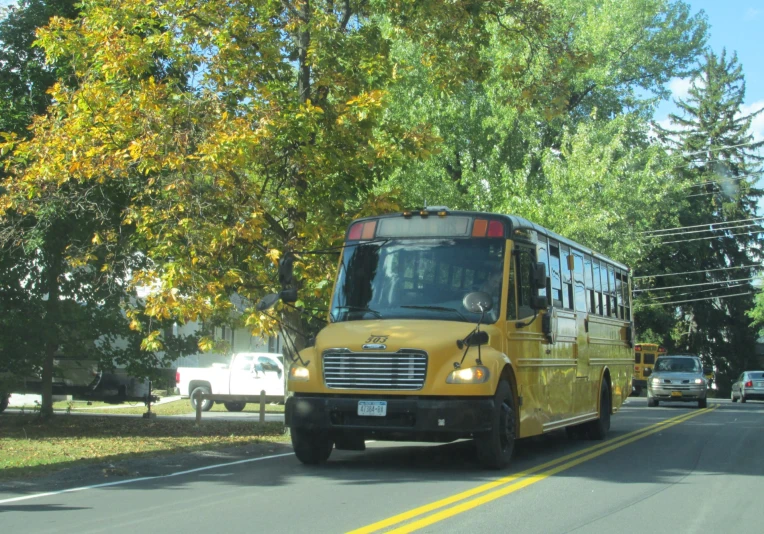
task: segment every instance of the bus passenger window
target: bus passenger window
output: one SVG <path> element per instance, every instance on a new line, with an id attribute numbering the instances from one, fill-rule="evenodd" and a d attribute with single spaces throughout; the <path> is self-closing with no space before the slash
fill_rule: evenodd
<path id="1" fill-rule="evenodd" d="M 603 311 L 603 316 L 610 316 L 611 303 L 610 294 L 608 283 L 607 270 L 607 265 L 602 261 L 600 268 L 600 275 L 602 288 L 603 302 L 602 313 Z"/>
<path id="2" fill-rule="evenodd" d="M 616 293 L 618 297 L 618 315 L 620 319 L 625 319 L 625 315 L 623 295 L 623 276 L 621 272 L 617 270 L 616 275 Z"/>
<path id="3" fill-rule="evenodd" d="M 549 273 L 551 280 L 551 290 L 552 305 L 559 308 L 563 307 L 560 255 L 559 247 L 551 242 L 550 243 Z"/>
<path id="4" fill-rule="evenodd" d="M 616 295 L 616 287 L 615 282 L 614 269 L 612 265 L 607 265 L 607 273 L 609 285 L 609 316 L 613 317 L 617 317 L 617 313 L 618 299 Z"/>
<path id="5" fill-rule="evenodd" d="M 548 296 L 551 294 L 550 283 L 550 276 L 549 261 L 547 253 L 546 243 L 541 241 L 540 241 L 538 245 L 537 252 L 537 261 L 542 263 L 546 266 L 547 278 L 546 286 L 542 290 L 540 287 L 538 294 L 540 296 Z"/>
<path id="6" fill-rule="evenodd" d="M 519 318 L 526 317 L 534 313 L 530 305 L 533 292 L 531 282 L 531 274 L 534 261 L 534 256 L 531 250 L 527 248 L 516 248 L 517 281 L 517 309 Z"/>
<path id="7" fill-rule="evenodd" d="M 598 259 L 594 259 L 592 264 L 593 270 L 593 278 L 595 298 L 595 313 L 599 315 L 603 315 L 603 302 L 602 287 L 600 269 L 600 263 Z"/>
<path id="8" fill-rule="evenodd" d="M 570 254 L 569 248 L 564 245 L 560 245 L 562 280 L 563 286 L 562 291 L 563 299 L 563 308 L 573 310 L 573 289 L 571 275 L 571 271 L 569 268 L 568 258 Z"/>
<path id="9" fill-rule="evenodd" d="M 584 274 L 586 291 L 587 309 L 588 313 L 596 313 L 595 293 L 593 288 L 592 267 L 592 258 L 588 255 L 584 255 Z"/>
<path id="10" fill-rule="evenodd" d="M 587 311 L 586 295 L 584 275 L 584 263 L 583 254 L 576 252 L 573 253 L 574 263 L 574 287 L 575 307 L 576 311 L 583 312 Z"/>

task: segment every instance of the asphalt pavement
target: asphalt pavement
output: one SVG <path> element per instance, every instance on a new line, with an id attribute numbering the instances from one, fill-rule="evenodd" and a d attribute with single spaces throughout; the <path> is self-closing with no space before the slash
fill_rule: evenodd
<path id="1" fill-rule="evenodd" d="M 109 486 L 39 496 L 22 489 L 0 493 L 0 523 L 4 532 L 133 533 L 137 531 L 283 533 L 392 532 L 600 533 L 651 533 L 735 532 L 739 534 L 764 532 L 764 522 L 759 515 L 764 486 L 764 403 L 733 404 L 726 400 L 710 402 L 707 410 L 680 404 L 647 409 L 645 399 L 632 399 L 612 419 L 612 428 L 606 442 L 568 440 L 563 431 L 519 442 L 511 468 L 500 472 L 481 470 L 469 441 L 441 445 L 421 444 L 369 443 L 366 452 L 334 451 L 326 466 L 303 467 L 291 453 L 248 459 L 182 474 L 131 481 L 123 480 Z"/>

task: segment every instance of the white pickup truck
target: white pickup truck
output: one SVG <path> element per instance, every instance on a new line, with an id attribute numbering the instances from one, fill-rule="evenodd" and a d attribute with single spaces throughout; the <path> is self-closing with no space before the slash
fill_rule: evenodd
<path id="1" fill-rule="evenodd" d="M 189 397 L 192 406 L 196 409 L 194 394 L 196 390 L 206 393 L 226 395 L 259 395 L 263 389 L 267 396 L 283 396 L 285 392 L 284 369 L 280 354 L 243 352 L 234 354 L 229 365 L 201 368 L 179 367 L 176 372 L 176 385 L 183 397 Z M 224 402 L 227 411 L 237 412 L 244 410 L 245 402 Z M 206 400 L 202 404 L 202 410 L 207 411 L 212 408 L 214 401 Z"/>

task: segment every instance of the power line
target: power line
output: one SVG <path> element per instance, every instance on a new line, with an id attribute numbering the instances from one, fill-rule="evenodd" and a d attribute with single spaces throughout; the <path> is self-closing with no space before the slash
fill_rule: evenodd
<path id="1" fill-rule="evenodd" d="M 723 287 L 718 287 L 707 289 L 691 291 L 687 292 L 677 293 L 671 295 L 650 297 L 652 299 L 657 301 L 660 300 L 664 300 L 687 295 L 693 295 L 715 291 L 738 288 L 742 288 L 748 285 L 744 283 L 737 284 Z"/>
<path id="2" fill-rule="evenodd" d="M 669 276 L 678 276 L 683 275 L 703 273 L 720 271 L 741 269 L 748 268 L 760 268 L 764 267 L 760 264 L 756 265 L 739 266 L 719 268 L 684 272 L 676 273 L 664 273 L 652 275 L 636 276 L 632 277 L 633 280 L 648 278 L 655 278 Z"/>
<path id="3" fill-rule="evenodd" d="M 735 233 L 727 235 L 714 236 L 697 238 L 668 241 L 662 242 L 658 245 L 662 245 L 678 243 L 683 243 L 702 240 L 717 239 L 727 238 L 732 237 L 745 235 L 749 235 L 753 233 L 763 233 L 760 231 L 750 231 L 745 232 Z"/>
<path id="4" fill-rule="evenodd" d="M 755 221 L 760 220 L 764 220 L 764 217 L 754 217 L 756 218 L 743 219 L 731 221 L 727 221 L 716 223 L 709 223 L 694 225 L 683 226 L 671 228 L 644 231 L 638 233 L 654 233 L 677 230 L 682 229 L 693 228 L 697 228 L 705 226 L 710 226 L 714 224 L 729 224 L 743 222 Z"/>
<path id="5" fill-rule="evenodd" d="M 701 301 L 721 299 L 734 297 L 752 294 L 754 292 L 745 292 L 741 293 L 723 296 L 701 298 L 676 301 L 667 302 L 653 303 L 641 304 L 644 306 L 658 306 L 673 305 L 682 303 L 695 302 Z"/>
<path id="6" fill-rule="evenodd" d="M 739 175 L 732 177 L 725 176 L 717 180 L 709 180 L 709 181 L 685 185 L 684 188 L 698 187 L 708 185 L 712 185 L 717 184 L 721 182 L 730 182 L 742 180 L 748 178 L 757 177 L 762 175 L 762 171 L 757 173 L 747 174 L 743 175 Z"/>
<path id="7" fill-rule="evenodd" d="M 715 231 L 721 231 L 740 228 L 744 228 L 758 226 L 762 226 L 758 223 L 749 223 L 749 224 L 716 228 L 693 230 L 648 236 L 645 236 L 641 239 L 650 239 L 666 237 L 677 235 L 683 235 L 692 234 Z M 729 224 L 727 223 L 716 223 L 719 224 Z M 708 226 L 715 226 L 713 224 Z"/>
<path id="8" fill-rule="evenodd" d="M 749 281 L 754 280 L 759 278 L 757 277 L 753 277 L 749 278 L 730 280 L 723 280 L 711 282 L 707 282 L 692 284 L 688 284 L 655 288 L 641 289 L 634 289 L 633 293 L 643 292 L 650 291 L 657 291 L 689 287 L 694 287 L 711 285 L 718 284 L 740 282 Z"/>
<path id="9" fill-rule="evenodd" d="M 707 152 L 712 152 L 754 145 L 763 143 L 761 141 L 752 141 L 750 142 L 737 144 L 735 145 L 729 145 L 717 147 L 710 148 L 689 153 L 683 153 L 682 156 L 690 156 L 709 153 Z"/>

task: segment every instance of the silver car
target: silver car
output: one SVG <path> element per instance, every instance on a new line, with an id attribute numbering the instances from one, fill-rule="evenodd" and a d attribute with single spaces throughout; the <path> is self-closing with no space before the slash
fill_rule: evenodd
<path id="1" fill-rule="evenodd" d="M 699 408 L 705 408 L 707 404 L 707 396 L 708 383 L 703 373 L 703 367 L 701 359 L 697 356 L 691 355 L 665 355 L 657 358 L 651 376 L 647 382 L 647 402 L 649 407 L 656 407 L 662 401 L 697 402 Z"/>
<path id="2" fill-rule="evenodd" d="M 749 399 L 764 400 L 764 371 L 744 371 L 737 380 L 732 384 L 731 397 L 732 402 L 737 402 L 738 398 L 743 404 Z"/>

